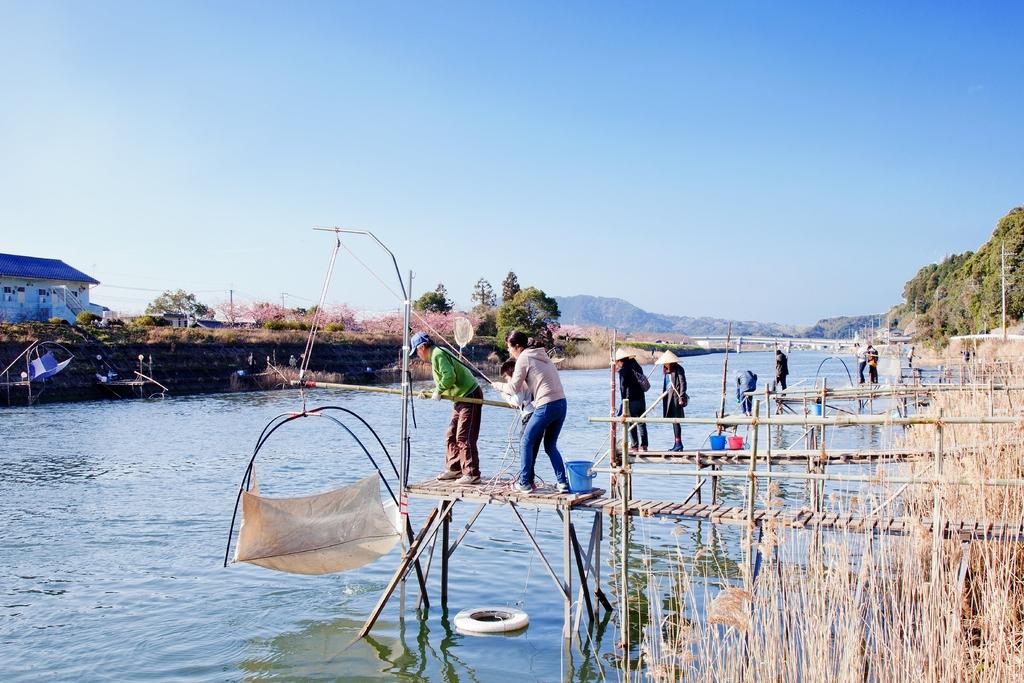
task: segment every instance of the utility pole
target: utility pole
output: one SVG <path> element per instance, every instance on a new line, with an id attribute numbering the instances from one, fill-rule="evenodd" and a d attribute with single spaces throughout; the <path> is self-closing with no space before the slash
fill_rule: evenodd
<path id="1" fill-rule="evenodd" d="M 233 289 L 229 289 L 229 314 L 230 322 L 234 325 L 235 319 L 233 305 Z"/>
<path id="2" fill-rule="evenodd" d="M 1002 336 L 1004 343 L 1007 339 L 1006 303 L 1006 285 L 1005 262 L 1005 240 L 1001 244 L 1001 288 L 1002 310 Z"/>

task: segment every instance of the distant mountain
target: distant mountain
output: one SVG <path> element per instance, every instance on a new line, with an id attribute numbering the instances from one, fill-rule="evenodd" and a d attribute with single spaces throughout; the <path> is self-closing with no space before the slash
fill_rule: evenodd
<path id="1" fill-rule="evenodd" d="M 561 312 L 561 323 L 585 326 L 612 327 L 626 332 L 671 333 L 693 336 L 714 336 L 726 334 L 730 320 L 707 317 L 695 317 L 650 313 L 622 299 L 584 295 L 555 297 Z M 871 315 L 823 319 L 809 327 L 750 321 L 733 321 L 733 334 L 739 336 L 763 336 L 845 338 L 852 336 L 853 332 L 867 325 L 878 317 Z"/>

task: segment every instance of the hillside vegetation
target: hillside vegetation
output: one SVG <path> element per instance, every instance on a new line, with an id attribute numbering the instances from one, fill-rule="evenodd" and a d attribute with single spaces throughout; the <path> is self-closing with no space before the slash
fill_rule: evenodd
<path id="1" fill-rule="evenodd" d="M 1007 282 L 1007 324 L 1020 320 L 1024 312 L 1024 288 L 1019 278 L 1024 250 L 1024 207 L 1016 207 L 998 222 L 991 238 L 976 251 L 948 256 L 941 262 L 923 267 L 904 287 L 904 303 L 893 309 L 892 316 L 914 332 L 916 337 L 941 346 L 952 336 L 986 331 L 1001 326 L 1001 251 L 1005 246 Z"/>

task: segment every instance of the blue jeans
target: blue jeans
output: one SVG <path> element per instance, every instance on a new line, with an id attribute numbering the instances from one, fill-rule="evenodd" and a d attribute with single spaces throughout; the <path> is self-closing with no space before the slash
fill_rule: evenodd
<path id="1" fill-rule="evenodd" d="M 535 461 L 542 440 L 546 452 L 550 460 L 557 483 L 567 483 L 563 460 L 557 446 L 557 440 L 565 419 L 567 410 L 567 403 L 564 398 L 544 404 L 537 408 L 526 424 L 520 448 L 520 456 L 521 468 L 519 476 L 520 484 L 528 486 L 533 484 L 534 477 Z"/>

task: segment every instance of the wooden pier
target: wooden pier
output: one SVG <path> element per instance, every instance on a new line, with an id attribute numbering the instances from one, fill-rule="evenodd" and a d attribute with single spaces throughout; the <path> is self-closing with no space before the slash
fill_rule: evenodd
<path id="1" fill-rule="evenodd" d="M 703 521 L 715 524 L 728 524 L 745 527 L 767 524 L 798 529 L 814 529 L 868 533 L 875 535 L 909 535 L 914 533 L 937 534 L 947 539 L 965 540 L 993 540 L 1015 542 L 1024 541 L 1024 520 L 1014 522 L 998 521 L 942 521 L 938 530 L 930 518 L 902 517 L 867 514 L 816 512 L 804 510 L 794 512 L 781 509 L 758 509 L 751 519 L 745 506 L 686 504 L 671 501 L 630 499 L 627 513 L 634 517 L 659 518 L 683 521 Z M 598 510 L 607 515 L 621 514 L 622 500 L 601 498 L 589 500 L 581 504 L 581 508 Z"/>
<path id="2" fill-rule="evenodd" d="M 425 589 L 440 536 L 440 601 L 446 606 L 448 598 L 448 570 L 450 559 L 463 541 L 482 512 L 489 506 L 507 506 L 541 561 L 562 600 L 564 615 L 563 639 L 567 645 L 579 627 L 585 608 L 589 623 L 594 623 L 599 607 L 611 612 L 611 604 L 601 589 L 601 546 L 603 531 L 602 508 L 582 508 L 583 504 L 600 498 L 605 492 L 599 488 L 586 493 L 559 493 L 553 486 L 541 488 L 529 493 L 516 492 L 512 488 L 513 480 L 502 478 L 471 485 L 459 484 L 433 479 L 407 485 L 406 492 L 409 497 L 433 500 L 438 502 L 427 518 L 360 633 L 359 637 L 366 635 L 373 626 L 396 589 L 405 582 L 414 565 L 423 555 L 427 556 L 422 585 Z M 559 516 L 563 527 L 561 572 L 557 571 L 537 541 L 519 508 L 553 511 Z M 571 514 L 578 510 L 591 513 L 591 530 L 586 550 L 581 545 Z M 474 506 L 458 536 L 452 542 L 451 531 L 454 510 L 460 502 Z M 574 600 L 574 573 L 579 581 Z M 574 601 L 578 605 L 575 618 L 571 615 Z"/>

